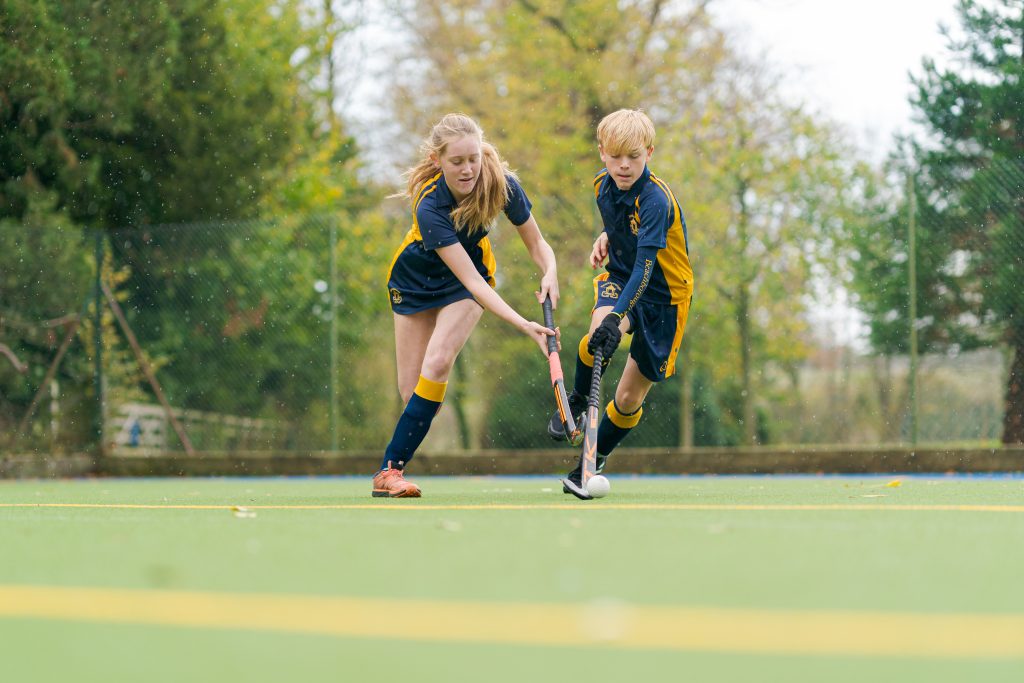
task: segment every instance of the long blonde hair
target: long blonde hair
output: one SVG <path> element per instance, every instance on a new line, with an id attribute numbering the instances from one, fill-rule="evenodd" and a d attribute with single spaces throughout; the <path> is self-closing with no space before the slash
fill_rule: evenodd
<path id="1" fill-rule="evenodd" d="M 509 189 L 506 175 L 515 176 L 493 146 L 484 137 L 483 131 L 473 119 L 462 113 L 448 113 L 436 124 L 421 145 L 421 159 L 416 165 L 406 171 L 407 187 L 405 195 L 414 199 L 426 183 L 440 172 L 432 157 L 438 158 L 443 155 L 449 143 L 470 135 L 474 136 L 480 141 L 482 154 L 480 175 L 472 191 L 450 214 L 457 231 L 466 228 L 470 234 L 492 226 L 508 201 Z"/>

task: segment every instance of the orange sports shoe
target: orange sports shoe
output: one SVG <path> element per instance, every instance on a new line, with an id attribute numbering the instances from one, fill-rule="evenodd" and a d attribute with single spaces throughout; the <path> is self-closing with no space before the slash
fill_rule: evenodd
<path id="1" fill-rule="evenodd" d="M 421 497 L 421 490 L 417 485 L 404 479 L 403 470 L 390 467 L 390 462 L 389 467 L 380 471 L 373 477 L 372 497 Z"/>

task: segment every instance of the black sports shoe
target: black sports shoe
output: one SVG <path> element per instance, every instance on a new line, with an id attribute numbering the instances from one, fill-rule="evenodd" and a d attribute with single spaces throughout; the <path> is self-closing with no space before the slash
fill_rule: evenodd
<path id="1" fill-rule="evenodd" d="M 563 493 L 569 493 L 582 500 L 591 500 L 592 496 L 586 491 L 581 482 L 581 468 L 579 464 L 562 480 L 563 488 Z"/>
<path id="2" fill-rule="evenodd" d="M 581 425 L 583 421 L 583 416 L 587 408 L 587 397 L 580 395 L 574 389 L 568 397 L 570 413 L 576 418 L 577 425 Z M 566 436 L 560 413 L 556 410 L 550 419 L 547 429 L 549 435 L 553 440 L 560 441 L 565 440 Z"/>
<path id="3" fill-rule="evenodd" d="M 581 499 L 588 500 L 592 498 L 582 485 L 581 480 L 581 464 L 578 463 L 574 469 L 562 480 L 563 486 L 563 493 L 572 494 Z M 595 474 L 601 474 L 605 466 L 608 456 L 597 454 L 596 459 L 596 470 Z"/>

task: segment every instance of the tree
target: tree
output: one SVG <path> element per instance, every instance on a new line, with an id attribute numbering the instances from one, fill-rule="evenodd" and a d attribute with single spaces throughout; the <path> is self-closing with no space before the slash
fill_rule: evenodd
<path id="1" fill-rule="evenodd" d="M 772 426 L 763 423 L 777 367 L 797 390 L 797 366 L 809 353 L 808 311 L 816 301 L 815 284 L 839 278 L 847 236 L 856 217 L 864 169 L 855 152 L 841 141 L 841 131 L 780 98 L 778 78 L 771 69 L 732 52 L 720 65 L 701 114 L 710 122 L 689 132 L 698 153 L 681 168 L 685 177 L 699 179 L 695 189 L 705 194 L 697 204 L 700 242 L 696 296 L 704 303 L 705 315 L 693 331 L 692 348 L 735 404 L 729 407 L 740 426 L 744 444 L 753 445 L 772 438 Z"/>
<path id="2" fill-rule="evenodd" d="M 1006 404 L 1002 440 L 1008 444 L 1024 444 L 1024 298 L 1022 258 L 1024 251 L 1024 109 L 1024 7 L 1020 0 L 961 0 L 956 8 L 964 35 L 955 38 L 948 32 L 949 66 L 939 66 L 934 59 L 925 59 L 923 75 L 914 79 L 915 92 L 911 102 L 933 138 L 921 144 L 915 154 L 920 171 L 917 177 L 919 205 L 928 216 L 918 222 L 939 233 L 931 246 L 940 249 L 938 270 L 955 274 L 963 285 L 936 292 L 944 306 L 943 321 L 962 336 L 980 335 L 991 340 L 994 328 L 1013 353 L 1006 390 Z"/>
<path id="3" fill-rule="evenodd" d="M 163 363 L 166 382 L 187 407 L 276 411 L 282 405 L 299 414 L 322 373 L 322 320 L 311 314 L 318 304 L 314 281 L 326 276 L 327 232 L 326 226 L 237 222 L 263 213 L 362 210 L 369 196 L 356 178 L 356 147 L 325 104 L 324 61 L 336 35 L 352 27 L 302 0 L 160 0 L 140 12 L 134 5 L 85 1 L 3 0 L 0 16 L 5 36 L 0 56 L 0 238 L 8 248 L 0 251 L 0 340 L 19 349 L 32 342 L 27 326 L 76 310 L 89 273 L 92 244 L 66 237 L 84 227 L 108 231 L 116 269 L 130 265 L 124 285 L 125 307 L 144 346 Z M 183 351 L 210 351 L 209 361 L 246 359 L 264 371 L 254 379 L 266 395 L 236 390 L 197 362 L 182 362 Z M 54 288 L 24 307 L 34 284 L 53 268 L 65 274 L 76 290 L 58 308 Z M 284 361 L 295 362 L 300 377 L 283 389 Z M 33 279 L 8 283 L 8 275 L 33 274 Z M 267 308 L 272 301 L 281 305 L 281 316 Z M 21 337 L 12 345 L 5 337 L 11 331 Z M 153 227 L 176 221 L 174 229 Z M 12 324 L 14 311 L 25 324 Z"/>
<path id="4" fill-rule="evenodd" d="M 63 339 L 62 327 L 84 312 L 84 303 L 89 292 L 92 246 L 67 216 L 53 210 L 54 198 L 43 192 L 28 202 L 24 220 L 0 219 L 0 344 L 10 352 L 0 356 L 0 433 L 4 434 L 2 441 L 15 436 L 15 430 L 45 376 Z M 65 389 L 83 384 L 83 377 L 89 377 L 89 367 L 69 357 L 61 366 L 57 379 Z M 62 411 L 68 413 L 69 401 L 62 401 Z"/>

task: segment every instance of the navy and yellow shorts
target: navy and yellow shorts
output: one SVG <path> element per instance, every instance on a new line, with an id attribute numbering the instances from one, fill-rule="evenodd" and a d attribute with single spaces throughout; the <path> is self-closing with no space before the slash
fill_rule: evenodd
<path id="1" fill-rule="evenodd" d="M 652 382 L 662 381 L 675 373 L 677 357 L 685 329 L 690 302 L 689 298 L 678 304 L 665 304 L 646 302 L 641 298 L 627 314 L 631 336 L 629 354 L 636 362 L 641 373 Z M 615 307 L 625 283 L 605 272 L 594 279 L 595 297 L 595 309 L 607 306 Z"/>
<path id="2" fill-rule="evenodd" d="M 456 277 L 435 251 L 424 249 L 422 241 L 406 239 L 395 253 L 388 276 L 388 293 L 392 310 L 396 313 L 406 315 L 444 306 L 465 299 L 473 299 L 472 294 Z M 493 287 L 494 283 L 495 262 L 488 240 L 485 236 L 479 243 L 468 248 L 467 252 L 482 277 Z"/>

